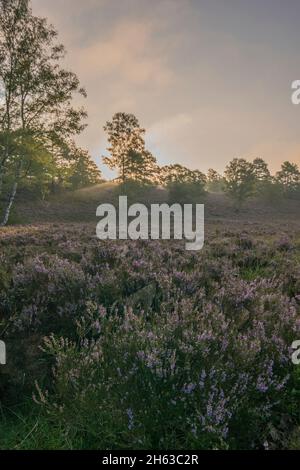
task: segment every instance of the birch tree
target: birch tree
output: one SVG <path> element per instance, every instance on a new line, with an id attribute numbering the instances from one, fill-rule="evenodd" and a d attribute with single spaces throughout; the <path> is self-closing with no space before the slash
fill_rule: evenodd
<path id="1" fill-rule="evenodd" d="M 65 48 L 57 40 L 57 31 L 44 19 L 33 15 L 30 5 L 29 0 L 0 0 L 0 153 L 0 191 L 3 190 L 3 182 L 7 177 L 11 184 L 7 194 L 7 203 L 5 208 L 1 225 L 7 224 L 11 208 L 14 202 L 20 180 L 26 173 L 26 167 L 33 155 L 26 151 L 27 142 L 33 141 L 42 148 L 51 148 L 54 142 L 62 142 L 81 132 L 85 126 L 83 122 L 86 114 L 83 108 L 75 108 L 72 103 L 75 94 L 86 96 L 85 90 L 81 88 L 77 75 L 61 67 L 61 61 L 65 54 Z"/>

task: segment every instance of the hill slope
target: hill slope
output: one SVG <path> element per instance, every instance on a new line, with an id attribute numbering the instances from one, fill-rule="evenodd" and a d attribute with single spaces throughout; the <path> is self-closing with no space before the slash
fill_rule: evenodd
<path id="1" fill-rule="evenodd" d="M 63 222 L 74 222 L 79 223 L 96 222 L 96 208 L 103 203 L 111 203 L 118 206 L 118 193 L 116 184 L 110 182 L 72 192 L 67 192 L 53 196 L 46 201 L 29 199 L 20 194 L 15 209 L 16 221 L 23 224 Z M 231 200 L 223 193 L 209 193 L 198 203 L 204 203 L 206 220 L 234 221 L 249 220 L 253 222 L 267 220 L 271 221 L 290 220 L 295 221 L 299 219 L 300 211 L 300 202 L 293 200 L 285 200 L 273 204 L 256 200 L 248 201 L 240 212 L 236 212 Z M 132 202 L 138 202 L 146 204 L 168 202 L 168 192 L 161 188 L 150 188 L 128 200 Z"/>

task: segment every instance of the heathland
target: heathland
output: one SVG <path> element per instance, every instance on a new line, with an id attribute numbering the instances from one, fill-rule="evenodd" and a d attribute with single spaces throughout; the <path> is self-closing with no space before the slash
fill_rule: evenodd
<path id="1" fill-rule="evenodd" d="M 97 204 L 115 198 L 111 183 L 73 193 L 61 199 L 57 196 L 45 202 L 31 202 L 20 195 L 14 215 L 19 224 L 0 229 L 0 290 L 1 336 L 7 346 L 7 365 L 0 368 L 1 415 L 0 448 L 32 449 L 120 449 L 299 448 L 299 414 L 300 368 L 292 362 L 292 343 L 300 338 L 300 227 L 298 203 L 288 200 L 275 206 L 252 200 L 238 213 L 223 194 L 208 194 L 205 199 L 206 215 L 205 246 L 200 252 L 187 252 L 182 241 L 100 241 L 95 236 Z M 152 189 L 151 202 L 167 200 L 166 192 Z"/>

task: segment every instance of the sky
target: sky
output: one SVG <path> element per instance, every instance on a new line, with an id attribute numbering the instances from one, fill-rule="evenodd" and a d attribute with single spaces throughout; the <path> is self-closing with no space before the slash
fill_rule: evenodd
<path id="1" fill-rule="evenodd" d="M 234 157 L 250 159 L 261 157 L 268 162 L 272 171 L 277 171 L 283 161 L 288 159 L 300 165 L 300 106 L 293 105 L 291 99 L 291 83 L 300 78 L 300 60 L 299 39 L 300 1 L 295 0 L 65 0 L 32 0 L 33 12 L 48 19 L 58 29 L 60 40 L 68 50 L 64 65 L 76 73 L 89 94 L 84 103 L 89 114 L 87 130 L 76 140 L 83 147 L 88 149 L 106 178 L 114 175 L 102 164 L 102 155 L 106 155 L 106 137 L 102 126 L 117 112 L 134 113 L 146 131 L 146 147 L 156 156 L 159 164 L 180 163 L 190 168 L 206 172 L 209 167 L 223 173 L 226 164 Z"/>

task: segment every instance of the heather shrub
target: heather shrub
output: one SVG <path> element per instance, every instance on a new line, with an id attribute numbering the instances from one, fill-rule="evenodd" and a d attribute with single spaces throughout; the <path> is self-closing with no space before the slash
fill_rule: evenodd
<path id="1" fill-rule="evenodd" d="M 14 232 L 1 240 L 0 298 L 0 326 L 9 349 L 10 367 L 0 378 L 1 400 L 13 402 L 31 394 L 36 381 L 35 396 L 46 429 L 52 426 L 61 430 L 61 447 L 100 448 L 192 449 L 201 448 L 272 448 L 295 446 L 300 421 L 299 410 L 299 369 L 291 363 L 291 343 L 300 337 L 300 244 L 287 231 L 270 228 L 244 227 L 238 230 L 219 229 L 209 232 L 204 248 L 199 252 L 187 252 L 181 242 L 140 241 L 101 242 L 81 228 L 68 227 L 43 230 L 34 228 L 25 233 Z"/>
<path id="2" fill-rule="evenodd" d="M 85 317 L 78 324 L 78 342 L 52 336 L 46 340 L 45 352 L 54 356 L 56 363 L 51 392 L 47 394 L 39 389 L 35 399 L 40 402 L 53 420 L 59 420 L 71 439 L 83 439 L 93 448 L 225 448 L 260 447 L 268 437 L 269 427 L 285 399 L 290 378 L 290 343 L 295 334 L 299 334 L 300 327 L 294 302 L 283 296 L 271 294 L 274 284 L 259 282 L 246 292 L 238 287 L 231 294 L 234 300 L 222 305 L 224 291 L 212 301 L 206 301 L 204 294 L 198 306 L 191 300 L 177 300 L 171 312 L 167 303 L 162 305 L 161 312 L 147 318 L 142 311 L 134 313 L 131 308 L 125 309 L 124 315 L 109 315 L 107 310 L 94 304 L 90 306 L 89 318 Z"/>
<path id="3" fill-rule="evenodd" d="M 81 267 L 77 264 L 66 259 L 62 259 L 55 255 L 51 255 L 43 254 L 16 266 L 13 275 L 12 285 L 7 295 L 6 307 L 7 311 L 14 315 L 15 320 L 14 324 L 17 330 L 29 329 L 33 330 L 40 329 L 44 332 L 55 330 L 57 324 L 61 329 L 65 320 L 67 321 L 76 315 L 81 306 L 84 302 L 85 294 L 85 277 Z"/>

